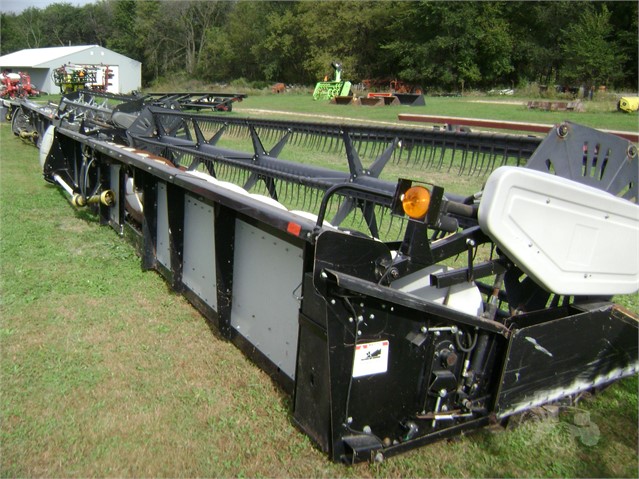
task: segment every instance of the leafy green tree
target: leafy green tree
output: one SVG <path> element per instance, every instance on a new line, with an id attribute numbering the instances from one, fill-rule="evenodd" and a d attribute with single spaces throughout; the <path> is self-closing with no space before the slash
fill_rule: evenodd
<path id="1" fill-rule="evenodd" d="M 82 43 L 87 44 L 97 44 L 105 47 L 110 37 L 113 29 L 112 22 L 112 11 L 106 0 L 98 0 L 96 2 L 84 5 L 81 9 L 79 15 L 81 30 Z"/>
<path id="2" fill-rule="evenodd" d="M 47 35 L 47 31 L 43 13 L 41 10 L 34 7 L 29 7 L 20 14 L 17 19 L 17 33 L 19 37 L 18 43 L 22 45 L 22 48 L 38 48 L 48 46 Z"/>
<path id="3" fill-rule="evenodd" d="M 111 35 L 107 40 L 107 47 L 119 53 L 134 59 L 141 61 L 143 56 L 139 41 L 135 29 L 138 2 L 134 0 L 109 0 L 107 4 L 112 13 L 112 31 Z M 152 41 L 152 39 L 140 39 L 145 42 Z M 141 1 L 138 5 L 144 5 L 147 1 Z"/>
<path id="4" fill-rule="evenodd" d="M 69 3 L 55 3 L 48 6 L 42 11 L 43 21 L 46 26 L 47 34 L 47 46 L 62 46 L 75 45 L 83 43 L 82 30 L 82 18 L 80 12 L 80 8 L 74 6 Z"/>
<path id="5" fill-rule="evenodd" d="M 449 89 L 457 89 L 470 86 L 490 85 L 502 81 L 514 69 L 511 58 L 513 45 L 510 29 L 505 17 L 506 2 L 409 2 L 402 6 L 403 13 L 395 17 L 391 26 L 395 40 L 383 46 L 393 58 L 400 78 L 410 81 L 442 86 Z"/>
<path id="6" fill-rule="evenodd" d="M 611 14 L 610 19 L 613 34 L 620 52 L 625 59 L 620 66 L 623 78 L 623 80 L 619 79 L 620 86 L 626 87 L 636 90 L 639 80 L 639 27 L 638 23 L 639 19 L 639 2 L 635 1 L 617 1 L 607 3 L 609 9 Z"/>
<path id="7" fill-rule="evenodd" d="M 263 78 L 271 82 L 284 82 L 289 83 L 301 81 L 305 76 L 303 61 L 306 56 L 306 39 L 299 26 L 295 2 L 273 2 L 268 12 L 264 12 L 265 27 L 263 36 L 258 38 L 252 49 L 258 60 L 259 69 Z"/>
<path id="8" fill-rule="evenodd" d="M 20 21 L 17 15 L 10 13 L 0 13 L 0 28 L 2 33 L 2 37 L 0 43 L 0 55 L 4 55 L 21 49 L 23 48 L 20 41 L 19 26 Z"/>
<path id="9" fill-rule="evenodd" d="M 575 2 L 568 1 L 512 2 L 508 5 L 509 9 L 508 18 L 512 29 L 514 75 L 511 80 L 517 84 L 524 82 L 537 82 L 544 85 L 550 85 L 557 82 L 562 60 L 562 53 L 560 48 L 562 31 L 575 18 Z"/>
<path id="10" fill-rule="evenodd" d="M 100 44 L 142 62 L 144 84 L 171 75 L 187 76 L 214 81 L 245 80 L 312 84 L 332 73 L 331 63 L 338 60 L 343 66 L 343 77 L 355 82 L 365 79 L 397 79 L 450 91 L 465 88 L 491 88 L 534 81 L 550 85 L 557 82 L 637 86 L 638 77 L 638 50 L 637 1 L 596 2 L 554 1 L 352 1 L 295 1 L 99 0 L 77 8 L 68 1 L 51 4 L 44 9 L 31 7 L 18 14 L 2 14 L 2 40 L 0 48 L 3 54 L 21 49 L 73 44 Z"/>
<path id="11" fill-rule="evenodd" d="M 388 21 L 394 16 L 399 2 L 375 2 L 343 1 L 323 2 L 300 2 L 297 9 L 298 26 L 305 41 L 305 56 L 303 66 L 309 79 L 317 80 L 332 72 L 330 65 L 334 61 L 340 61 L 343 66 L 343 77 L 356 81 L 383 73 L 381 66 L 385 61 L 380 52 L 381 46 L 389 41 L 391 33 L 387 28 Z"/>
<path id="12" fill-rule="evenodd" d="M 569 83 L 585 85 L 589 87 L 597 85 L 607 85 L 620 79 L 620 66 L 625 60 L 614 38 L 610 20 L 611 14 L 605 4 L 598 5 L 584 4 L 577 20 L 562 31 L 563 37 L 562 48 L 564 64 L 563 77 Z"/>

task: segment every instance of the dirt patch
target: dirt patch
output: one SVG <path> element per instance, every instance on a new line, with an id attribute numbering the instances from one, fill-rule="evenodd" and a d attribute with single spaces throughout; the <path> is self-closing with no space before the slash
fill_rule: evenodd
<path id="1" fill-rule="evenodd" d="M 471 100 L 470 103 L 477 103 L 494 104 L 498 104 L 524 106 L 528 103 L 516 100 Z"/>
<path id="2" fill-rule="evenodd" d="M 241 112 L 245 113 L 263 115 L 277 115 L 301 117 L 341 122 L 346 121 L 356 123 L 375 124 L 397 126 L 397 123 L 384 121 L 372 120 L 339 116 L 305 113 L 301 113 L 285 111 L 258 109 L 246 109 L 242 108 Z"/>

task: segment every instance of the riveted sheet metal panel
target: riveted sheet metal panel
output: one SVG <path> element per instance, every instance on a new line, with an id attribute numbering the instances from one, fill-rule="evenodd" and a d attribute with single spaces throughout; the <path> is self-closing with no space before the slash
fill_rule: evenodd
<path id="1" fill-rule="evenodd" d="M 121 165 L 114 164 L 109 167 L 110 171 L 110 182 L 109 186 L 110 190 L 114 192 L 114 204 L 109 209 L 109 220 L 112 225 L 121 225 L 120 211 L 121 209 L 120 197 L 123 200 L 125 192 L 120 190 L 120 173 Z"/>
<path id="2" fill-rule="evenodd" d="M 213 309 L 217 309 L 216 283 L 215 236 L 214 207 L 190 195 L 186 195 L 185 201 L 183 266 L 182 281 L 188 288 Z"/>
<path id="3" fill-rule="evenodd" d="M 169 231 L 168 212 L 167 191 L 166 184 L 158 181 L 157 190 L 157 234 L 156 255 L 158 262 L 168 269 L 171 269 L 170 252 Z"/>
<path id="4" fill-rule="evenodd" d="M 603 307 L 587 309 L 577 314 L 515 330 L 511 338 L 503 371 L 496 408 L 497 416 L 501 418 L 593 388 L 607 384 L 617 379 L 638 373 L 639 367 L 638 323 L 636 318 L 607 303 Z"/>
<path id="5" fill-rule="evenodd" d="M 302 248 L 239 219 L 236 224 L 236 232 L 234 260 L 233 302 L 231 320 L 231 326 L 258 349 L 289 377 L 294 379 L 297 350 L 299 299 L 303 274 L 303 253 Z"/>

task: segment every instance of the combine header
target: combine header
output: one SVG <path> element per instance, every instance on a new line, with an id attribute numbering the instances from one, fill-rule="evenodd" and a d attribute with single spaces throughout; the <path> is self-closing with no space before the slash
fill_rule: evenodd
<path id="1" fill-rule="evenodd" d="M 218 330 L 269 373 L 292 395 L 293 420 L 334 462 L 381 461 L 385 457 L 503 419 L 536 406 L 601 386 L 638 372 L 638 316 L 611 302 L 612 295 L 632 293 L 639 289 L 638 160 L 636 147 L 628 141 L 571 123 L 559 125 L 544 139 L 399 128 L 240 119 L 186 113 L 147 105 L 141 111 L 112 113 L 110 123 L 86 118 L 80 128 L 67 124 L 50 129 L 41 148 L 44 179 L 65 189 L 74 207 L 89 207 L 97 213 L 101 222 L 136 239 L 144 269 L 158 271 L 176 291 L 181 292 Z M 428 181 L 428 173 L 442 170 L 487 176 L 484 189 L 472 195 L 456 195 Z M 388 179 L 387 170 L 396 166 L 420 179 Z M 319 155 L 328 168 L 311 163 L 313 152 Z"/>
<path id="2" fill-rule="evenodd" d="M 220 112 L 232 110 L 232 103 L 242 100 L 248 96 L 244 94 L 206 93 L 156 93 L 124 95 L 90 90 L 79 90 L 63 96 L 59 104 L 50 103 L 43 105 L 27 100 L 7 104 L 8 109 L 7 118 L 11 120 L 13 133 L 26 140 L 31 140 L 39 147 L 42 138 L 48 127 L 53 125 L 78 130 L 83 128 L 85 124 L 95 131 L 110 130 L 112 135 L 123 136 L 129 123 L 136 117 L 145 106 L 154 105 L 181 111 L 198 110 L 211 110 Z"/>
<path id="3" fill-rule="evenodd" d="M 245 94 L 233 93 L 229 94 L 225 93 L 212 93 L 175 92 L 171 93 L 150 93 L 145 96 L 145 99 L 150 100 L 157 105 L 178 106 L 180 110 L 193 110 L 197 111 L 205 109 L 211 109 L 215 111 L 231 111 L 234 102 L 240 102 L 248 96 Z"/>

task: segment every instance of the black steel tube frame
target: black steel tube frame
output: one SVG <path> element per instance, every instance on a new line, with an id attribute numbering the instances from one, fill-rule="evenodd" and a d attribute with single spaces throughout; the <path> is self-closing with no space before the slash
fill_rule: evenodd
<path id="1" fill-rule="evenodd" d="M 160 93 L 149 93 L 144 95 L 144 100 L 155 105 L 169 107 L 172 105 L 178 105 L 182 111 L 193 110 L 199 111 L 204 109 L 216 111 L 231 111 L 234 102 L 240 102 L 247 98 L 247 94 L 233 93 L 195 92 L 164 92 Z"/>
<path id="2" fill-rule="evenodd" d="M 499 291 L 504 313 L 493 319 L 396 288 L 387 280 L 395 268 L 400 276 L 437 264 L 468 250 L 468 267 L 459 274 L 434 274 L 434 282 L 445 287 L 475 288 L 472 275 L 515 270 L 506 256 L 475 266 L 468 245 L 490 244 L 490 239 L 475 225 L 431 245 L 424 223 L 412 222 L 401 242 L 383 242 L 364 234 L 345 231 L 267 204 L 191 174 L 184 166 L 156 155 L 153 149 L 164 142 L 149 138 L 150 150 L 137 150 L 59 127 L 45 167 L 45 179 L 57 174 L 81 192 L 109 187 L 116 197 L 113 207 L 95 207 L 101 221 L 120 232 L 131 224 L 140 236 L 142 267 L 160 272 L 175 291 L 181 292 L 221 333 L 253 359 L 293 396 L 293 419 L 333 461 L 348 462 L 376 460 L 504 418 L 540 404 L 613 381 L 638 372 L 637 317 L 611 303 L 584 298 L 563 298 L 542 308 L 513 316 L 508 314 L 511 291 Z M 362 194 L 389 209 L 389 184 L 373 178 L 366 184 L 350 184 L 348 176 L 336 176 L 321 189 L 351 189 L 350 195 Z M 130 178 L 143 195 L 143 222 L 128 224 L 125 212 L 125 184 Z M 255 172 L 313 181 L 304 167 L 277 169 L 267 154 L 258 160 Z M 215 157 L 201 149 L 196 156 L 238 163 L 250 169 L 253 159 Z M 163 144 L 171 151 L 194 151 L 189 141 L 179 145 Z M 89 160 L 100 173 L 83 181 Z M 534 293 L 538 287 L 528 283 L 519 286 Z M 482 298 L 486 305 L 493 290 Z M 418 253 L 418 248 L 427 248 L 428 254 Z"/>
<path id="3" fill-rule="evenodd" d="M 261 137 L 255 149 L 257 154 L 267 154 L 262 145 L 277 138 L 276 154 L 270 150 L 269 155 L 277 157 L 285 144 L 304 145 L 316 151 L 349 153 L 348 149 L 355 149 L 360 157 L 378 158 L 388 146 L 394 143 L 389 161 L 426 169 L 445 169 L 462 174 L 480 175 L 488 173 L 500 165 L 523 165 L 542 141 L 539 137 L 509 135 L 490 133 L 459 132 L 402 127 L 387 127 L 367 125 L 344 125 L 315 122 L 306 122 L 264 119 L 247 119 L 191 114 L 152 107 L 147 110 L 140 122 L 145 127 L 132 128 L 133 143 L 152 137 L 169 143 L 171 137 L 192 141 L 201 146 L 205 144 L 214 145 L 222 135 L 252 137 Z M 203 136 L 205 128 L 216 133 L 210 139 Z M 346 142 L 345 133 L 349 136 Z M 449 152 L 451 157 L 445 158 Z"/>

